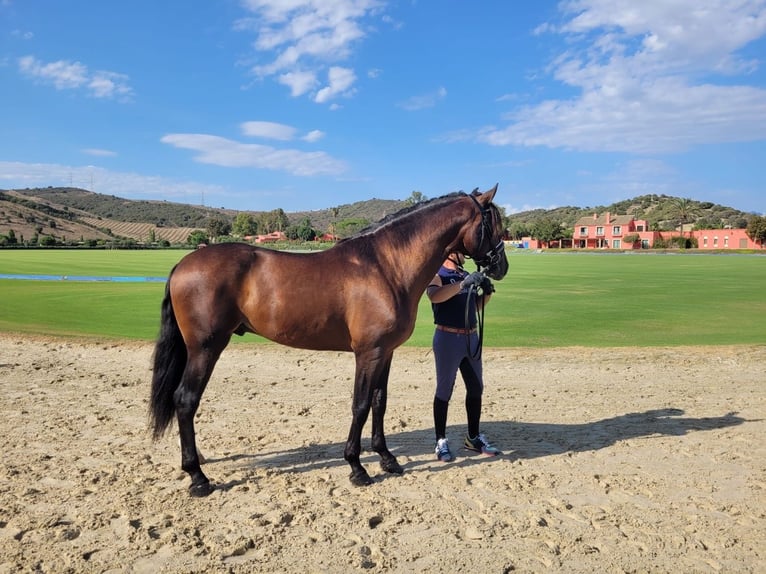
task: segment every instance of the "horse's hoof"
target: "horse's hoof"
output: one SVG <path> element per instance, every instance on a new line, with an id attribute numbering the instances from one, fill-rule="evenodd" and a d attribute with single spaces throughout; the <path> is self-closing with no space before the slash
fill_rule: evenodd
<path id="1" fill-rule="evenodd" d="M 394 474 L 403 474 L 404 469 L 395 459 L 391 459 L 387 461 L 381 460 L 380 463 L 381 468 L 386 472 Z"/>
<path id="2" fill-rule="evenodd" d="M 209 482 L 205 482 L 197 485 L 191 485 L 189 488 L 189 492 L 191 497 L 198 498 L 206 497 L 213 492 L 214 488 Z"/>
<path id="3" fill-rule="evenodd" d="M 350 480 L 353 485 L 358 487 L 371 485 L 374 482 L 368 474 L 363 470 L 362 473 L 358 473 L 352 472 L 349 476 Z"/>

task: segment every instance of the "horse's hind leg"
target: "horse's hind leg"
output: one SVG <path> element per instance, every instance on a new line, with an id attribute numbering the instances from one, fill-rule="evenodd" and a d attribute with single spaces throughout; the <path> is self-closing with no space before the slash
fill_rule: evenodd
<path id="1" fill-rule="evenodd" d="M 181 443 L 181 465 L 183 470 L 189 474 L 191 479 L 190 492 L 191 496 L 200 497 L 209 495 L 213 490 L 209 480 L 201 470 L 199 456 L 196 444 L 194 425 L 194 417 L 199 406 L 201 398 L 217 361 L 226 343 L 219 350 L 207 349 L 190 350 L 185 371 L 180 384 L 174 394 L 174 399 Z"/>

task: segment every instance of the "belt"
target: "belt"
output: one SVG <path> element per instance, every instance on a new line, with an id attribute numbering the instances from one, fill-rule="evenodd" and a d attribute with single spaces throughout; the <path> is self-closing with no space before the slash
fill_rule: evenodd
<path id="1" fill-rule="evenodd" d="M 447 326 L 437 324 L 435 329 L 450 333 L 467 335 L 475 332 L 477 328 L 468 329 L 462 328 L 458 328 Z"/>

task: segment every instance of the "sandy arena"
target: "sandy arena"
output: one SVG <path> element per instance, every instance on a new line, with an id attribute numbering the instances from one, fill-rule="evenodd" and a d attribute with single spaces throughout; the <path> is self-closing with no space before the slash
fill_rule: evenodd
<path id="1" fill-rule="evenodd" d="M 337 573 L 358 571 L 507 573 L 512 572 L 766 572 L 766 346 L 641 349 L 485 349 L 484 431 L 506 454 L 493 460 L 458 448 L 465 428 L 462 382 L 457 384 L 447 428 L 458 460 L 447 465 L 434 460 L 431 412 L 434 372 L 431 350 L 404 348 L 394 354 L 386 426 L 389 446 L 405 469 L 403 476 L 382 475 L 376 454 L 365 450 L 362 461 L 376 482 L 368 488 L 352 487 L 342 453 L 350 422 L 353 358 L 350 354 L 308 352 L 271 345 L 232 345 L 226 350 L 205 393 L 197 421 L 199 444 L 209 461 L 202 467 L 218 488 L 207 499 L 191 499 L 187 492 L 189 478 L 181 471 L 176 429 L 153 444 L 146 424 L 152 345 L 143 343 L 95 343 L 0 334 L 0 433 L 5 451 L 0 464 L 0 573 L 23 572 L 224 572 Z M 369 447 L 369 422 L 362 443 Z"/>

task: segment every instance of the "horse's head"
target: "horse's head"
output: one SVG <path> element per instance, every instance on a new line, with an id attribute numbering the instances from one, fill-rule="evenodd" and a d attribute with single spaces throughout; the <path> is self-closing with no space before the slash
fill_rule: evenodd
<path id="1" fill-rule="evenodd" d="M 472 226 L 466 233 L 463 240 L 467 255 L 474 259 L 479 269 L 494 280 L 501 280 L 508 272 L 508 263 L 503 240 L 504 230 L 502 218 L 498 209 L 492 202 L 497 190 L 497 185 L 482 194 L 476 189 L 468 196 L 479 210 L 472 222 Z"/>

